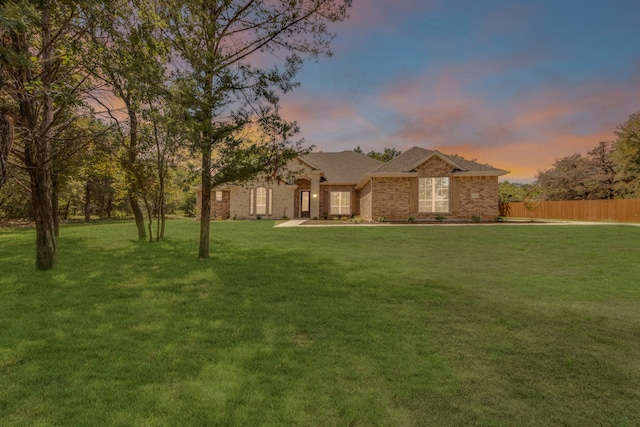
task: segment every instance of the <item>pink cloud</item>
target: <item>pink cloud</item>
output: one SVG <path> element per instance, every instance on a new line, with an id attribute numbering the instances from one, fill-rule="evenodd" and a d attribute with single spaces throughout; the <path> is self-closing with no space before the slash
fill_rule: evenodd
<path id="1" fill-rule="evenodd" d="M 308 145 L 314 145 L 317 151 L 331 151 L 352 149 L 359 145 L 367 144 L 377 135 L 382 132 L 377 125 L 360 113 L 353 101 L 344 98 L 312 97 L 299 94 L 283 100 L 281 112 L 283 117 L 296 121 L 303 127 L 301 136 L 305 138 Z"/>
<path id="2" fill-rule="evenodd" d="M 377 103 L 391 112 L 395 119 L 386 139 L 403 150 L 413 145 L 439 149 L 444 152 L 455 153 L 516 172 L 506 179 L 532 180 L 537 171 L 549 168 L 557 158 L 590 150 L 600 141 L 614 139 L 613 133 L 617 125 L 624 122 L 629 114 L 637 110 L 637 101 L 640 97 L 640 71 L 621 84 L 594 80 L 565 85 L 561 88 L 544 86 L 527 89 L 499 103 L 492 102 L 490 93 L 475 92 L 469 89 L 470 75 L 474 74 L 479 81 L 490 73 L 513 66 L 508 63 L 491 63 L 484 61 L 479 68 L 472 63 L 431 71 L 422 76 L 391 85 L 377 97 Z"/>

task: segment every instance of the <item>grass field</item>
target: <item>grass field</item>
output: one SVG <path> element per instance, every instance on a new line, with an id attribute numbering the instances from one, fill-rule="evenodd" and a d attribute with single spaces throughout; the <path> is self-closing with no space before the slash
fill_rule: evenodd
<path id="1" fill-rule="evenodd" d="M 65 226 L 61 229 L 58 266 L 51 272 L 34 271 L 34 230 L 0 230 L 0 424 L 4 426 L 75 425 L 316 425 L 320 426 L 427 425 L 596 425 L 631 426 L 640 425 L 640 227 L 621 225 L 577 226 L 522 226 L 275 228 L 270 220 L 212 223 L 212 257 L 206 261 L 197 261 L 198 224 L 194 221 L 169 221 L 166 240 L 155 244 L 136 242 L 133 223 Z"/>

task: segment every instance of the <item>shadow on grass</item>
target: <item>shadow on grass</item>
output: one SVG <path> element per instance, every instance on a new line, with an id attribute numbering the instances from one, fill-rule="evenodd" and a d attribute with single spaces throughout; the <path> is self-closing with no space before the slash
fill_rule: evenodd
<path id="1" fill-rule="evenodd" d="M 613 229 L 589 233 L 577 228 L 551 231 L 508 228 L 487 232 L 487 228 L 411 230 L 387 228 L 305 229 L 274 229 L 265 221 L 212 224 L 212 252 L 210 260 L 197 261 L 197 226 L 187 222 L 174 222 L 168 240 L 153 244 L 131 241 L 131 224 L 65 228 L 60 243 L 60 263 L 53 272 L 33 272 L 31 234 L 9 234 L 10 249 L 0 245 L 2 271 L 0 279 L 0 419 L 9 425 L 56 424 L 344 425 L 608 424 L 631 425 L 638 417 L 637 326 L 636 264 L 630 263 L 638 249 L 637 240 Z M 592 255 L 606 243 L 611 256 L 603 260 Z M 566 253 L 572 254 L 571 263 L 562 262 Z"/>
<path id="2" fill-rule="evenodd" d="M 191 238 L 171 238 L 153 245 L 100 234 L 98 229 L 93 237 L 69 232 L 60 241 L 61 260 L 56 271 L 21 274 L 22 266 L 17 265 L 3 285 L 2 368 L 3 387 L 0 396 L 1 418 L 19 424 L 28 420 L 54 424 L 185 424 L 342 424 L 346 422 L 393 424 L 409 416 L 398 401 L 405 385 L 401 379 L 420 370 L 422 384 L 443 382 L 443 364 L 435 354 L 400 353 L 402 344 L 394 340 L 398 325 L 391 312 L 379 310 L 378 302 L 368 296 L 367 284 L 350 280 L 335 259 L 270 245 L 248 244 L 223 233 L 213 241 L 211 259 L 198 262 Z"/>

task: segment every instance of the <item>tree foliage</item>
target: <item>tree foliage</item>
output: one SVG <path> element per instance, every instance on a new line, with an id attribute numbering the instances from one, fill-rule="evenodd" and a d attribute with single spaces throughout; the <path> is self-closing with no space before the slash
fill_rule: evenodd
<path id="1" fill-rule="evenodd" d="M 617 184 L 616 188 L 621 197 L 629 198 L 632 197 L 640 197 L 640 112 L 631 115 L 625 123 L 619 126 L 616 132 L 617 138 L 612 156 L 616 164 L 616 174 Z"/>
<path id="2" fill-rule="evenodd" d="M 160 25 L 171 45 L 175 70 L 174 75 L 176 100 L 183 107 L 194 150 L 201 154 L 201 179 L 202 201 L 199 258 L 209 257 L 210 219 L 210 196 L 214 176 L 234 178 L 239 181 L 251 179 L 259 172 L 276 179 L 286 160 L 301 153 L 300 146 L 293 139 L 299 128 L 279 115 L 279 95 L 290 91 L 298 84 L 294 79 L 303 61 L 302 56 L 313 58 L 330 54 L 329 45 L 332 36 L 327 24 L 345 19 L 351 0 L 232 0 L 221 2 L 204 2 L 200 0 L 179 1 L 163 0 L 159 9 Z M 248 140 L 242 136 L 249 129 L 255 130 L 254 138 Z"/>
<path id="3" fill-rule="evenodd" d="M 529 184 L 513 183 L 507 180 L 500 183 L 498 188 L 498 192 L 499 198 L 500 203 L 519 202 L 523 202 L 526 198 L 531 196 L 537 190 L 533 184 Z"/>
<path id="4" fill-rule="evenodd" d="M 383 152 L 377 152 L 372 150 L 365 154 L 369 157 L 385 162 L 387 162 L 392 159 L 400 155 L 403 151 L 400 151 L 395 148 L 384 148 Z M 363 151 L 359 145 L 353 151 L 357 153 L 365 155 L 364 151 Z"/>
<path id="5" fill-rule="evenodd" d="M 82 27 L 77 25 L 80 19 L 79 2 L 45 0 L 41 1 L 5 2 L 0 6 L 0 31 L 1 111 L 12 118 L 15 126 L 15 139 L 14 152 L 19 141 L 18 157 L 29 175 L 30 194 L 36 223 L 36 268 L 43 270 L 51 269 L 56 262 L 57 252 L 56 236 L 57 230 L 57 189 L 56 160 L 64 150 L 64 135 L 77 116 L 73 113 L 80 105 L 80 94 L 84 89 L 83 71 L 77 66 L 77 47 L 84 31 Z"/>
<path id="6" fill-rule="evenodd" d="M 601 142 L 585 155 L 575 154 L 557 159 L 554 163 L 553 167 L 547 170 L 538 172 L 536 183 L 546 200 L 559 200 L 610 199 L 616 196 L 615 188 L 616 164 L 612 156 L 614 143 L 608 142 Z"/>

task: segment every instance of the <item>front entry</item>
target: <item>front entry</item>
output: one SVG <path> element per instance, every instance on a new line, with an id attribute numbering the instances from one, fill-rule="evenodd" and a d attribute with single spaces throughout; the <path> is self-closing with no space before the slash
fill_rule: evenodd
<path id="1" fill-rule="evenodd" d="M 310 191 L 301 191 L 300 194 L 300 217 L 305 218 L 309 218 L 310 216 Z"/>

